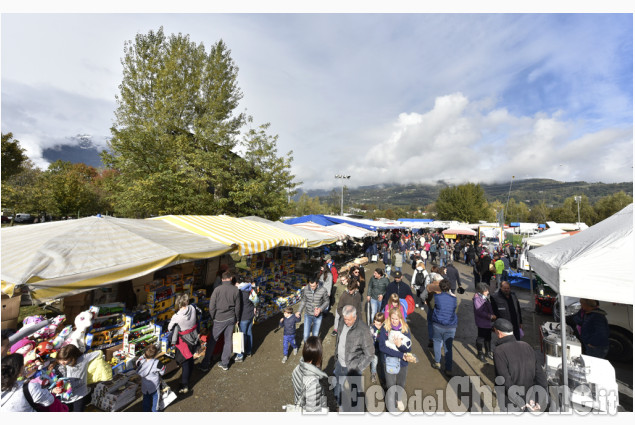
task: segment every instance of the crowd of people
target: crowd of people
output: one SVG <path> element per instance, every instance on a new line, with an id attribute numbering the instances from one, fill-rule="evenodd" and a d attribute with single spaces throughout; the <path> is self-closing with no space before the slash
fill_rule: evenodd
<path id="1" fill-rule="evenodd" d="M 477 357 L 482 363 L 493 360 L 497 376 L 505 377 L 505 388 L 515 385 L 546 386 L 546 378 L 532 348 L 523 341 L 523 319 L 519 301 L 505 277 L 518 252 L 510 245 L 491 254 L 475 240 L 447 241 L 441 233 L 418 234 L 394 232 L 384 234 L 375 241 L 367 240 L 365 248 L 377 265 L 367 283 L 364 267 L 354 266 L 341 275 L 329 255 L 302 290 L 298 308 L 286 307 L 278 325 L 283 328 L 282 364 L 287 362 L 291 353 L 296 356 L 300 347 L 296 339 L 296 327 L 304 322 L 301 357 L 292 375 L 295 404 L 308 412 L 326 409 L 327 376 L 323 369 L 324 354 L 320 333 L 324 316 L 330 314 L 334 316 L 333 334 L 335 338 L 333 394 L 340 410 L 346 410 L 354 397 L 352 384 L 369 367 L 372 383 L 381 383 L 387 390 L 395 386 L 405 388 L 409 364 L 418 360 L 412 353 L 413 338 L 408 316 L 418 309 L 424 312 L 427 323 L 428 347 L 434 361 L 430 366 L 448 376 L 453 376 L 453 343 L 458 324 L 459 294 L 465 293 L 464 284 L 454 263 L 461 261 L 472 267 L 474 278 L 473 311 L 477 337 L 475 342 Z M 252 354 L 253 340 L 251 329 L 258 299 L 249 278 L 237 278 L 231 270 L 223 268 L 210 296 L 209 311 L 213 324 L 209 336 L 198 335 L 200 311 L 190 303 L 187 294 L 177 295 L 175 302 L 175 313 L 168 326 L 181 370 L 180 394 L 188 394 L 195 359 L 203 357 L 198 367 L 204 373 L 210 370 L 217 343 L 223 341 L 219 367 L 227 372 L 233 354 L 232 335 L 236 326 L 245 334 L 244 352 L 236 355 L 233 362 L 241 362 Z M 17 380 L 22 368 L 22 355 L 4 356 L 6 349 L 3 339 L 2 382 L 2 410 L 32 411 L 53 406 L 57 398 L 33 384 Z M 595 300 L 583 300 L 581 313 L 568 319 L 580 335 L 587 354 L 603 357 L 608 350 L 608 325 Z M 90 395 L 86 385 L 86 367 L 96 353 L 83 354 L 76 346 L 68 345 L 59 352 L 56 362 L 63 376 L 74 378 L 80 383 L 74 397 L 59 410 L 82 411 Z M 137 363 L 137 372 L 142 376 L 143 411 L 157 411 L 161 377 L 165 370 L 155 358 L 157 350 L 148 349 Z M 499 398 L 521 410 L 536 410 L 547 401 L 513 396 L 504 391 Z M 406 405 L 401 392 L 388 392 L 387 409 L 404 411 Z M 411 281 L 404 281 L 403 264 L 411 264 L 413 271 Z M 204 355 L 200 351 L 201 340 L 206 338 L 207 344 Z M 494 349 L 492 345 L 492 334 L 497 336 Z M 337 298 L 338 286 L 343 289 Z"/>

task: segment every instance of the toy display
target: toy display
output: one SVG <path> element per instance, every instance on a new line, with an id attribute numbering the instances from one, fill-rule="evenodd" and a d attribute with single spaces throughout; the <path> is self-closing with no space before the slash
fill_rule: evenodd
<path id="1" fill-rule="evenodd" d="M 93 313 L 87 310 L 83 312 L 76 316 L 75 321 L 75 329 L 64 342 L 62 346 L 66 345 L 71 344 L 75 345 L 82 353 L 86 352 L 86 345 L 85 340 L 86 332 L 92 325 Z"/>

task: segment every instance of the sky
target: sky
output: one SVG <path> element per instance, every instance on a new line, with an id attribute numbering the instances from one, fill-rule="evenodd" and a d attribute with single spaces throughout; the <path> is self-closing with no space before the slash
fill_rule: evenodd
<path id="1" fill-rule="evenodd" d="M 88 135 L 98 148 L 107 148 L 121 79 L 124 42 L 163 26 L 166 34 L 182 32 L 208 48 L 222 38 L 238 68 L 238 84 L 244 96 L 238 109 L 254 117 L 254 125 L 269 122 L 271 134 L 277 134 L 279 154 L 294 150 L 292 170 L 303 189 L 328 189 L 338 185 L 335 174 L 351 175 L 348 187 L 393 183 L 490 183 L 529 178 L 549 178 L 561 181 L 618 182 L 633 181 L 633 14 L 624 13 L 280 13 L 43 13 L 3 13 L 1 17 L 1 132 L 12 132 L 38 167 L 48 166 L 42 150 L 65 144 L 77 144 L 77 135 Z"/>

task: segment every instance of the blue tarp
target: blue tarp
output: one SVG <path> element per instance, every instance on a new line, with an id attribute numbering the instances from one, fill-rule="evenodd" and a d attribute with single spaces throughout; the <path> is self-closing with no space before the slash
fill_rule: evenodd
<path id="1" fill-rule="evenodd" d="M 348 220 L 337 217 L 330 216 L 328 219 L 337 223 L 344 223 L 363 228 L 368 230 L 375 231 L 379 229 L 387 229 L 398 228 L 393 226 L 383 226 L 380 224 L 376 226 L 358 222 L 359 221 Z"/>
<path id="2" fill-rule="evenodd" d="M 286 220 L 283 224 L 289 224 L 289 225 L 306 222 L 310 221 L 323 226 L 329 226 L 334 225 L 339 223 L 332 221 L 328 218 L 323 215 L 306 215 L 304 216 L 298 217 Z"/>

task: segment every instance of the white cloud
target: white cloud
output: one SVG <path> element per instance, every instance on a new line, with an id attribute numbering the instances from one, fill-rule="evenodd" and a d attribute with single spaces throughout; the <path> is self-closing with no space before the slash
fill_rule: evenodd
<path id="1" fill-rule="evenodd" d="M 628 181 L 632 178 L 633 144 L 632 127 L 607 129 L 573 138 L 575 124 L 559 120 L 557 113 L 552 116 L 537 113 L 534 117 L 514 116 L 504 109 L 472 108 L 472 103 L 460 92 L 437 98 L 433 109 L 422 114 L 414 112 L 402 113 L 395 119 L 394 130 L 385 136 L 384 141 L 369 147 L 366 155 L 345 170 L 352 175 L 351 186 L 385 183 L 432 183 L 441 180 L 454 184 L 470 181 L 490 183 L 509 180 L 513 174 L 518 178 L 548 177 L 565 181 L 583 180 L 613 182 Z"/>

